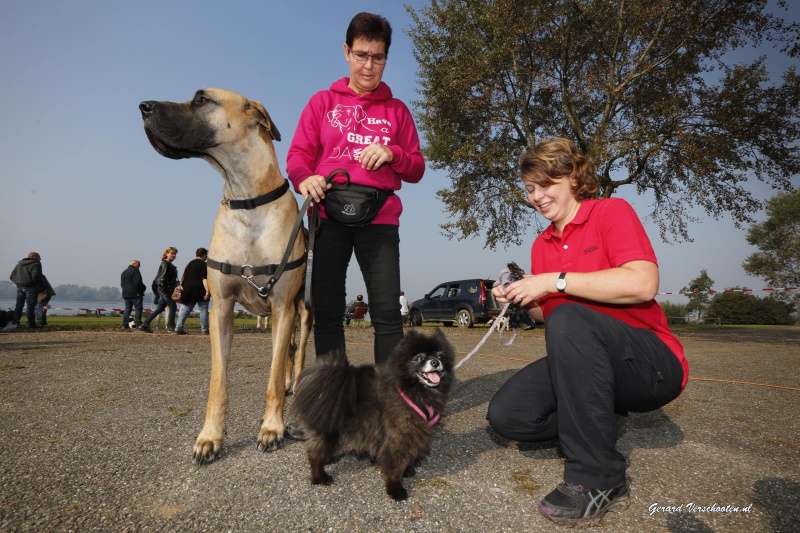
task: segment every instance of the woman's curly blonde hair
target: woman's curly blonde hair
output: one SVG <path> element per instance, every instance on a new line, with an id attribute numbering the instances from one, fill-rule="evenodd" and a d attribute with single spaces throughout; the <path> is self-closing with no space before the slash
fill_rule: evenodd
<path id="1" fill-rule="evenodd" d="M 551 186 L 557 179 L 568 178 L 572 180 L 572 192 L 578 198 L 585 199 L 597 197 L 600 186 L 596 166 L 592 160 L 584 156 L 573 141 L 563 138 L 549 138 L 525 149 L 519 160 L 521 177 L 524 182 L 531 182 L 543 187 Z"/>
<path id="2" fill-rule="evenodd" d="M 165 260 L 170 251 L 174 252 L 177 256 L 178 250 L 178 249 L 174 247 L 169 247 L 167 248 L 166 248 L 162 255 L 162 260 Z"/>

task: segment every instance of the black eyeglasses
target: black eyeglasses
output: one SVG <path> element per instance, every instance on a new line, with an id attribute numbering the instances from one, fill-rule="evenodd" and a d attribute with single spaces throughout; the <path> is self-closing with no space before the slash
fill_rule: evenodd
<path id="1" fill-rule="evenodd" d="M 366 52 L 360 51 L 355 51 L 348 48 L 349 52 L 354 58 L 357 62 L 362 63 L 366 63 L 370 59 L 372 59 L 373 63 L 380 65 L 385 64 L 387 60 L 387 56 L 384 54 L 375 54 L 373 55 Z"/>

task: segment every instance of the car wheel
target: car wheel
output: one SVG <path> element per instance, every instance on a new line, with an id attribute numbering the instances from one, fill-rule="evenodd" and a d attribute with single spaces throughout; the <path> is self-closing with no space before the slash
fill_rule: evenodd
<path id="1" fill-rule="evenodd" d="M 456 319 L 457 324 L 461 328 L 471 328 L 474 322 L 473 317 L 471 313 L 468 309 L 462 309 L 457 312 Z"/>
<path id="2" fill-rule="evenodd" d="M 412 326 L 417 326 L 415 327 L 421 326 L 423 322 L 421 314 L 422 313 L 418 310 L 412 310 L 411 315 L 411 319 L 410 319 Z"/>

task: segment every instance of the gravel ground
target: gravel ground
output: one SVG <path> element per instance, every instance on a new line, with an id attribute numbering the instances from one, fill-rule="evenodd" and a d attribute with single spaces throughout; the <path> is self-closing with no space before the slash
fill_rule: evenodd
<path id="1" fill-rule="evenodd" d="M 0 531 L 402 531 L 406 532 L 559 530 L 536 512 L 536 503 L 562 479 L 563 461 L 554 443 L 524 444 L 502 440 L 488 430 L 484 417 L 488 401 L 500 385 L 521 366 L 544 355 L 543 330 L 521 332 L 513 346 L 504 349 L 493 336 L 473 359 L 461 368 L 442 422 L 437 426 L 430 456 L 406 484 L 411 498 L 398 504 L 385 496 L 379 471 L 367 462 L 347 455 L 329 468 L 336 482 L 328 487 L 311 486 L 302 443 L 292 443 L 273 453 L 259 453 L 254 443 L 263 409 L 271 340 L 268 332 L 237 332 L 229 371 L 231 398 L 227 439 L 221 460 L 198 469 L 191 462 L 191 447 L 203 421 L 210 366 L 208 338 L 195 333 L 181 337 L 133 332 L 95 332 L 19 331 L 0 335 Z M 800 531 L 800 422 L 800 328 L 721 329 L 681 335 L 692 367 L 692 379 L 682 397 L 654 413 L 631 414 L 618 446 L 629 459 L 632 503 L 627 512 L 608 514 L 599 526 L 606 531 L 743 532 Z M 352 327 L 347 332 L 351 360 L 357 364 L 371 361 L 372 330 Z M 471 350 L 486 330 L 445 329 L 462 357 Z"/>

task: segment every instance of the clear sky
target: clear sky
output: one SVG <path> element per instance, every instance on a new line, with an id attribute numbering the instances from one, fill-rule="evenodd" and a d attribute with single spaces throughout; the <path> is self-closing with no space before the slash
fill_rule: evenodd
<path id="1" fill-rule="evenodd" d="M 406 33 L 412 22 L 401 2 L 294 0 L 288 2 L 183 0 L 122 2 L 99 1 L 14 0 L 5 4 L 0 22 L 0 191 L 0 271 L 10 273 L 15 263 L 33 250 L 42 254 L 44 271 L 53 285 L 118 286 L 120 273 L 134 257 L 142 260 L 142 273 L 149 285 L 166 246 L 179 248 L 176 264 L 181 271 L 199 246 L 208 246 L 222 190 L 222 179 L 204 160 L 169 160 L 156 154 L 144 135 L 138 104 L 145 100 L 186 101 L 201 87 L 223 87 L 263 103 L 283 135 L 275 149 L 285 175 L 285 157 L 300 113 L 310 96 L 348 73 L 342 50 L 346 27 L 355 12 L 371 10 L 388 18 L 394 29 L 390 58 L 383 79 L 407 105 L 419 98 L 416 63 Z M 512 259 L 528 270 L 530 244 L 536 236 L 532 227 L 522 246 L 494 252 L 484 249 L 482 239 L 448 240 L 438 228 L 447 219 L 434 192 L 450 184 L 446 173 L 428 170 L 420 184 L 405 186 L 400 193 L 405 208 L 400 227 L 402 287 L 411 300 L 418 298 L 442 281 L 473 277 L 493 277 Z M 661 265 L 661 291 L 677 291 L 706 268 L 718 291 L 730 286 L 764 287 L 764 281 L 746 276 L 740 263 L 755 250 L 746 244 L 744 232 L 727 219 L 705 220 L 690 229 L 694 242 L 667 246 L 660 242 L 657 227 L 645 222 Z M 348 298 L 365 289 L 353 258 L 348 279 Z M 649 199 L 636 197 L 632 186 L 620 192 L 642 215 L 648 212 Z M 753 184 L 760 200 L 772 196 L 775 191 Z M 789 62 L 773 60 L 769 63 L 776 73 L 785 70 Z M 789 17 L 797 21 L 800 10 L 795 2 Z M 414 0 L 406 3 L 417 9 L 429 2 Z"/>

